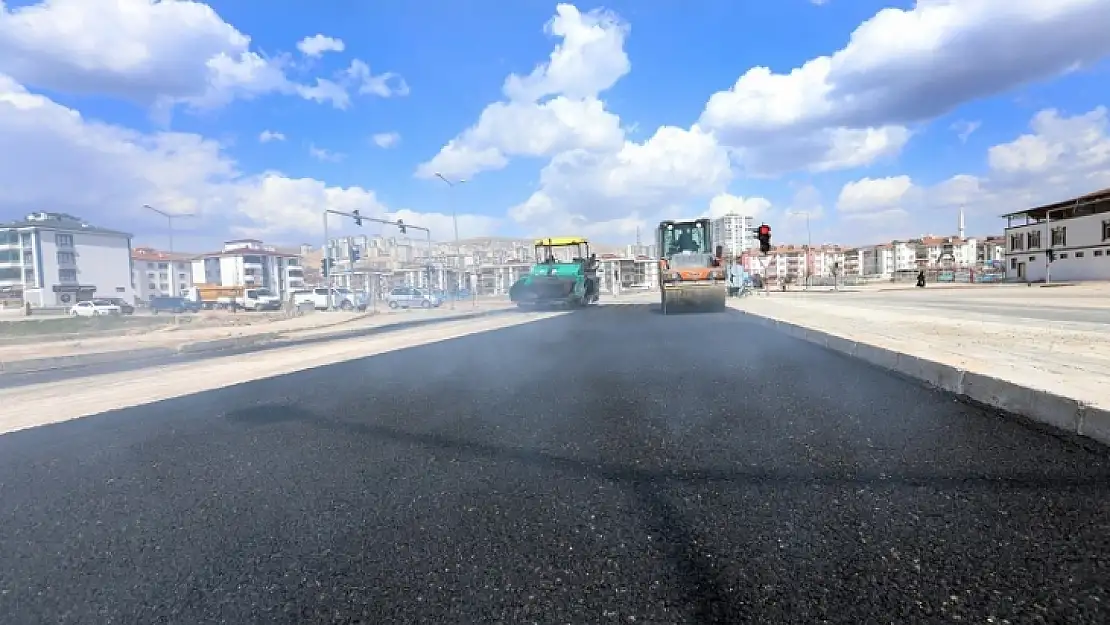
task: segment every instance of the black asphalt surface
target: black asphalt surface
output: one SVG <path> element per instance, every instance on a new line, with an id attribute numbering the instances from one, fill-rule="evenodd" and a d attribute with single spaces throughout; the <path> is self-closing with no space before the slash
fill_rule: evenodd
<path id="1" fill-rule="evenodd" d="M 726 313 L 662 317 L 645 306 L 606 306 L 557 318 L 0 437 L 0 624 L 492 623 L 1105 623 L 1110 621 L 1110 466 L 1107 455 L 965 405 L 945 395 Z"/>

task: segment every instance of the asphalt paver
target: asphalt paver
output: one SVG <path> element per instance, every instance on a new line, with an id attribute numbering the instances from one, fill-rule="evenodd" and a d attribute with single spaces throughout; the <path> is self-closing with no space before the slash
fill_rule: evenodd
<path id="1" fill-rule="evenodd" d="M 625 305 L 580 310 L 560 317 L 0 437 L 0 623 L 290 623 L 713 623 L 1110 622 L 1110 454 L 956 401 L 953 397 L 747 321 L 735 313 L 661 316 L 651 306 Z"/>

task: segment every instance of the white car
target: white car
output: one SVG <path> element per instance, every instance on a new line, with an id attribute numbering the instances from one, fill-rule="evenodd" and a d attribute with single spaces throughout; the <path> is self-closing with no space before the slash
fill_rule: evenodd
<path id="1" fill-rule="evenodd" d="M 329 306 L 329 288 L 315 288 L 311 290 L 299 290 L 292 293 L 294 305 L 299 306 L 310 302 L 316 310 L 327 310 Z M 331 296 L 330 305 L 341 310 L 348 311 L 365 308 L 363 298 L 359 295 L 346 288 L 334 288 L 330 290 Z"/>
<path id="2" fill-rule="evenodd" d="M 70 310 L 70 314 L 76 317 L 80 316 L 85 317 L 109 315 L 121 315 L 121 308 L 113 304 L 106 300 L 92 300 L 76 303 Z"/>

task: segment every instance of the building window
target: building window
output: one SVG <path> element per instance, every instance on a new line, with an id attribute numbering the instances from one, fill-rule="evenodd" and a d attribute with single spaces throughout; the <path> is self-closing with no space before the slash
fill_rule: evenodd
<path id="1" fill-rule="evenodd" d="M 1085 255 L 1085 253 L 1081 251 L 1079 252 L 1075 252 L 1074 256 L 1076 257 L 1074 258 L 1083 258 Z"/>
<path id="2" fill-rule="evenodd" d="M 57 253 L 57 262 L 62 265 L 71 264 L 75 264 L 75 254 L 72 252 L 67 252 L 61 251 Z"/>
<path id="3" fill-rule="evenodd" d="M 1009 239 L 1010 247 L 1011 251 L 1020 251 L 1024 249 L 1024 237 L 1020 234 L 1012 234 Z"/>
<path id="4" fill-rule="evenodd" d="M 149 283 L 148 286 L 148 290 L 155 291 L 153 290 L 157 290 L 157 286 L 153 283 Z"/>
<path id="5" fill-rule="evenodd" d="M 1063 254 L 1059 254 L 1058 258 L 1061 259 L 1066 259 L 1068 258 L 1068 254 L 1066 253 L 1061 253 Z"/>
<path id="6" fill-rule="evenodd" d="M 1052 241 L 1051 245 L 1054 246 L 1066 247 L 1067 244 L 1066 239 L 1066 226 L 1052 229 Z"/>
<path id="7" fill-rule="evenodd" d="M 1103 256 L 1104 253 L 1103 250 L 1095 250 L 1094 252 L 1094 256 L 1097 257 Z"/>
<path id="8" fill-rule="evenodd" d="M 1102 220 L 1102 240 L 1105 241 L 1110 240 L 1110 220 Z"/>
<path id="9" fill-rule="evenodd" d="M 55 242 L 57 246 L 62 247 L 73 247 L 74 243 L 73 236 L 70 234 L 56 234 Z"/>
<path id="10" fill-rule="evenodd" d="M 1016 258 L 1011 258 L 1010 263 L 1010 268 L 1012 269 L 1016 269 L 1017 267 L 1017 262 Z"/>
<path id="11" fill-rule="evenodd" d="M 58 273 L 59 281 L 62 282 L 77 282 L 77 273 L 76 269 L 59 269 Z"/>
<path id="12" fill-rule="evenodd" d="M 1036 249 L 1041 247 L 1041 233 L 1039 230 L 1027 233 L 1027 245 L 1028 249 Z"/>

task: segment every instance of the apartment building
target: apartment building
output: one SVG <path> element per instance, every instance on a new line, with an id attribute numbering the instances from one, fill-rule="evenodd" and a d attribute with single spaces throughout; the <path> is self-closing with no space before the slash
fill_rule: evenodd
<path id="1" fill-rule="evenodd" d="M 192 284 L 192 260 L 196 254 L 163 252 L 150 247 L 135 247 L 131 254 L 133 283 L 137 299 L 146 301 L 158 296 L 186 296 Z"/>
<path id="2" fill-rule="evenodd" d="M 1110 279 L 1110 188 L 1058 203 L 1003 215 L 1007 220 L 1005 262 L 1006 278 L 1018 280 L 1041 281 L 1047 279 L 1077 281 Z M 1048 250 L 1052 249 L 1054 259 L 1049 262 Z"/>
<path id="3" fill-rule="evenodd" d="M 728 214 L 711 221 L 711 234 L 713 239 L 718 245 L 722 245 L 727 256 L 735 258 L 756 247 L 755 237 L 751 230 L 756 227 L 753 216 L 734 214 Z"/>
<path id="4" fill-rule="evenodd" d="M 844 268 L 847 256 L 846 252 L 842 247 L 831 245 L 816 246 L 812 247 L 793 245 L 781 245 L 773 248 L 769 254 L 764 256 L 750 251 L 742 255 L 742 264 L 748 272 L 765 276 L 771 280 L 785 280 L 791 282 L 804 283 L 807 277 L 818 278 L 830 278 L 835 274 L 840 274 Z"/>
<path id="5" fill-rule="evenodd" d="M 976 255 L 976 260 L 978 264 L 983 265 L 1004 262 L 1006 253 L 1005 236 L 988 236 L 981 239 L 977 248 Z"/>
<path id="6" fill-rule="evenodd" d="M 244 286 L 268 289 L 283 298 L 292 290 L 305 288 L 304 271 L 298 252 L 283 251 L 254 239 L 241 239 L 225 242 L 222 250 L 196 256 L 191 262 L 191 281 L 195 284 L 212 284 L 224 286 Z"/>
<path id="7" fill-rule="evenodd" d="M 129 301 L 134 301 L 131 265 L 131 234 L 94 226 L 75 216 L 52 212 L 35 212 L 19 221 L 0 225 L 0 287 L 10 292 L 21 291 L 23 300 L 36 307 L 66 306 L 98 297 L 119 297 Z"/>

